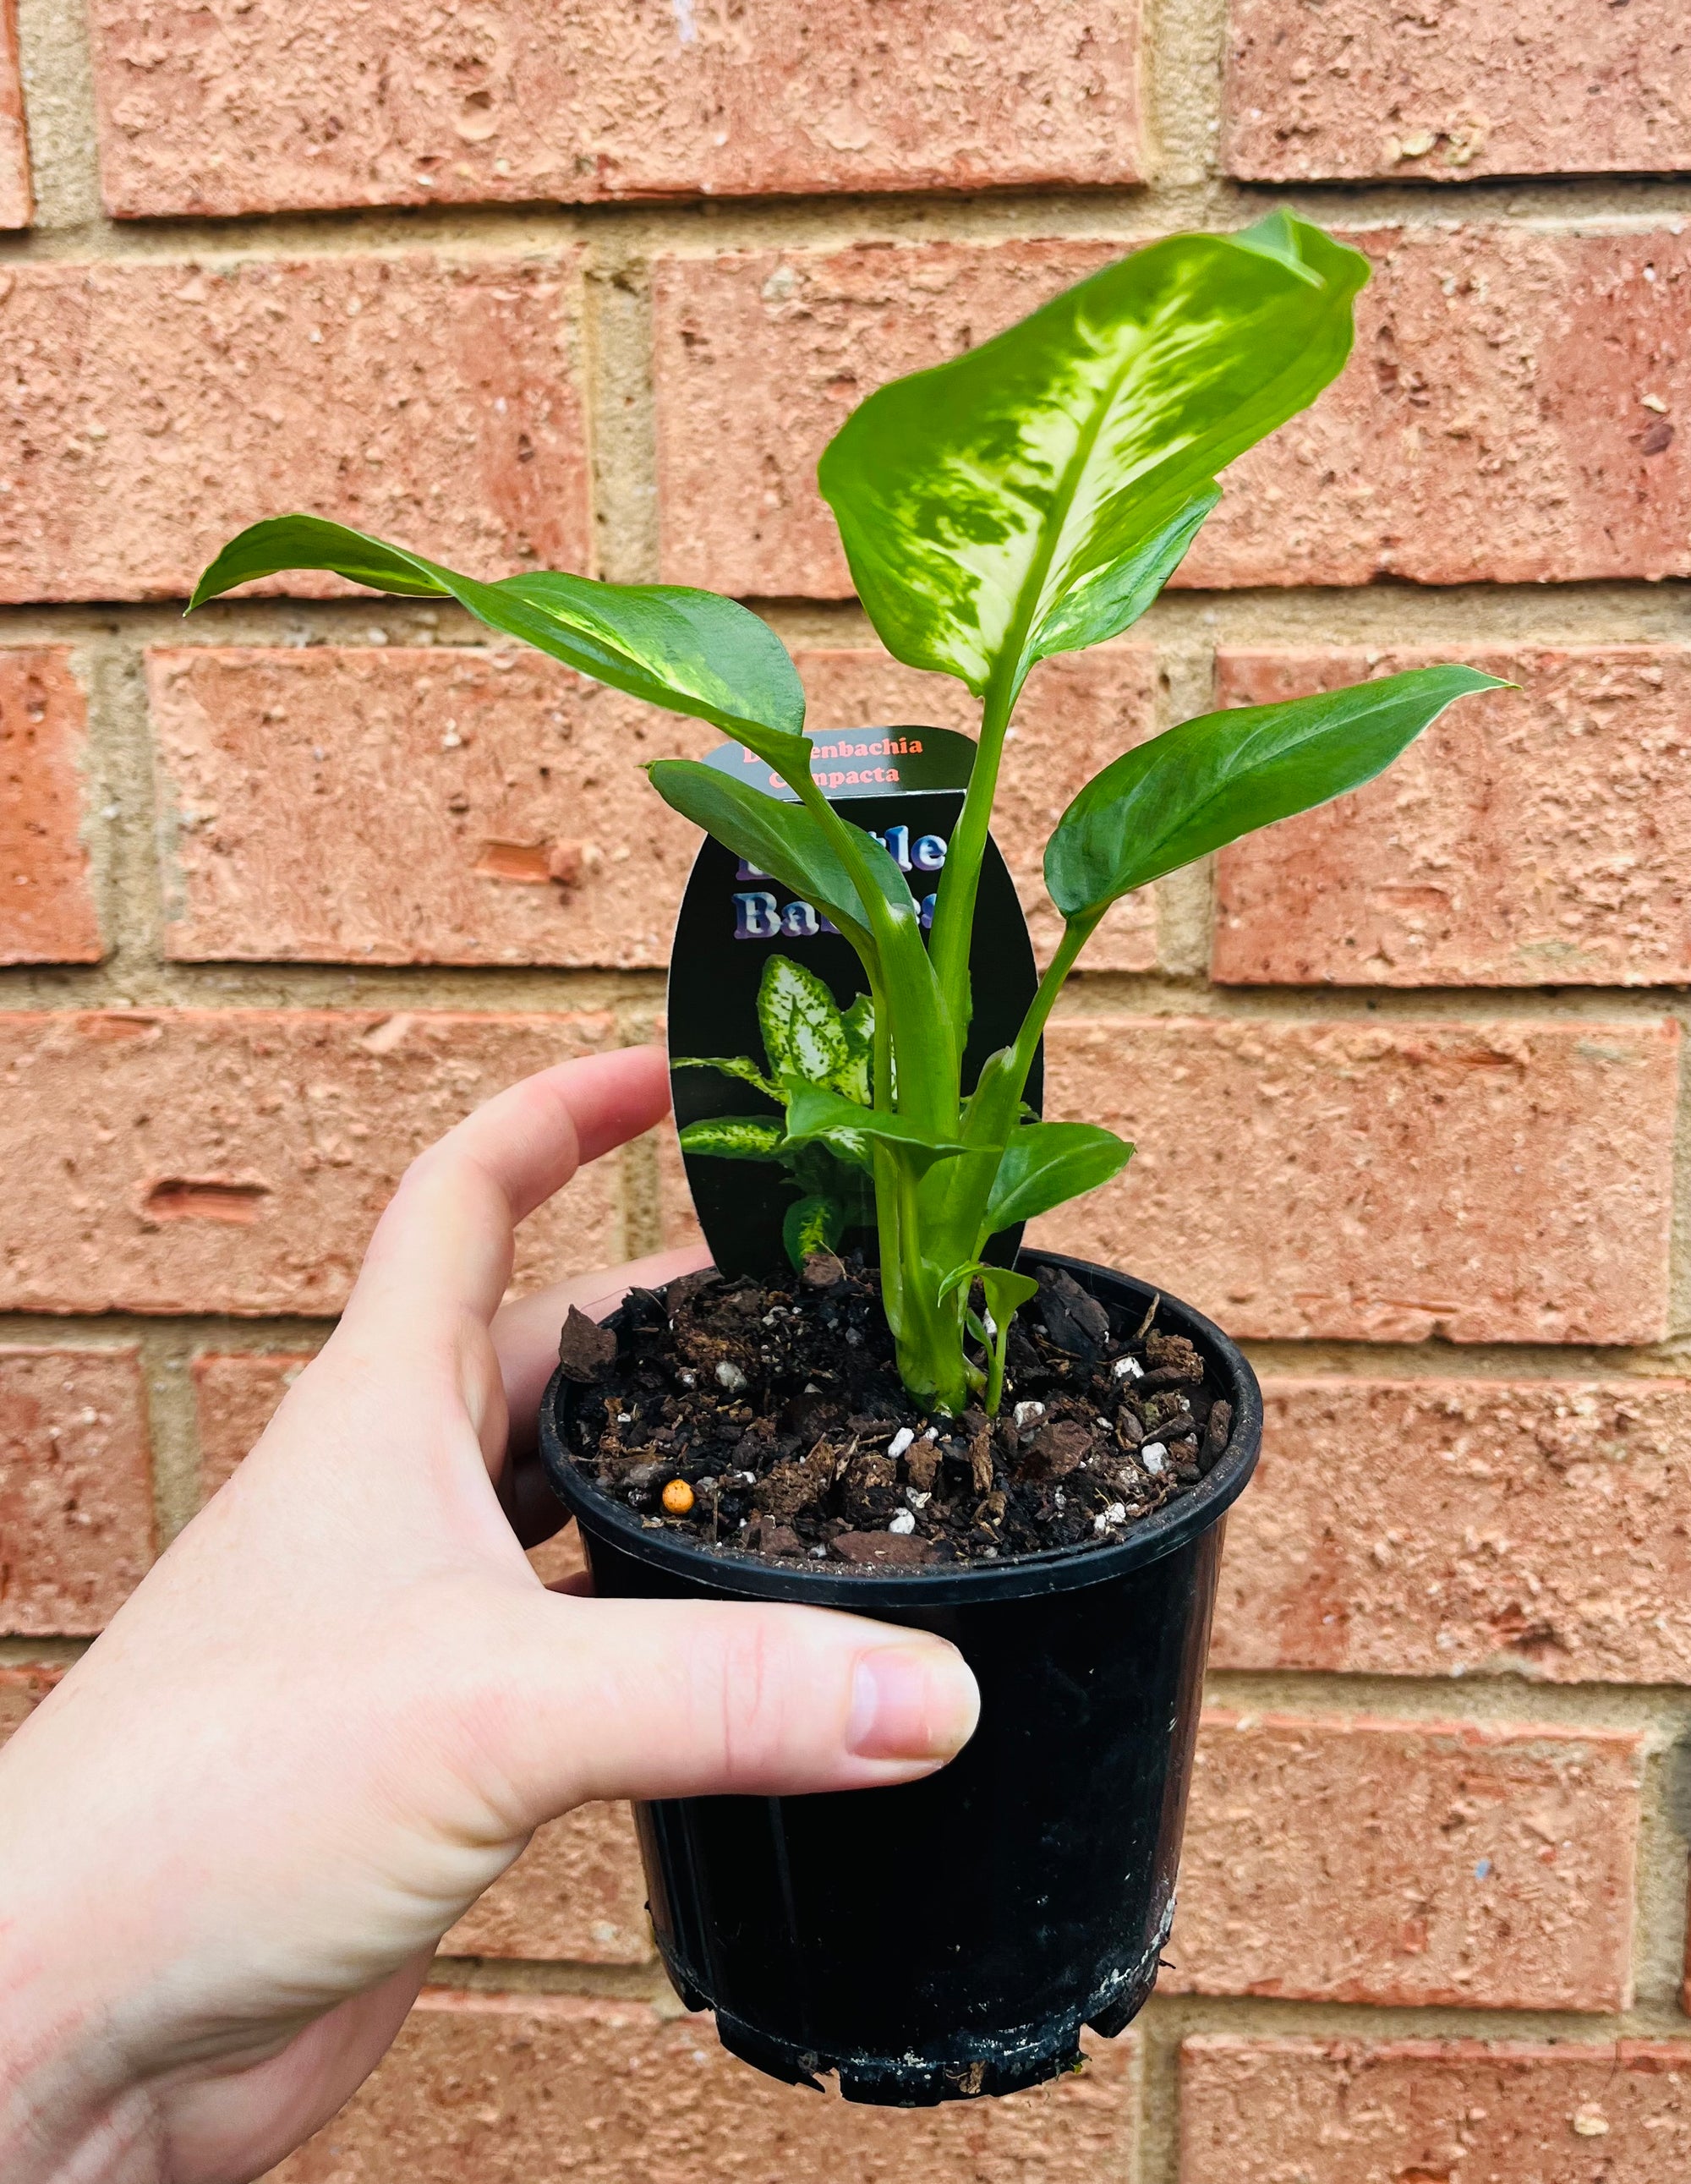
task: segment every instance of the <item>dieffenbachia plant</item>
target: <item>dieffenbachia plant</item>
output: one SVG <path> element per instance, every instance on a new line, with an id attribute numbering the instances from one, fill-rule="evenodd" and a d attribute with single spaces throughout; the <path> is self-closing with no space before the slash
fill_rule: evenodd
<path id="1" fill-rule="evenodd" d="M 1006 737 L 1024 681 L 1038 660 L 1118 636 L 1152 604 L 1220 497 L 1217 473 L 1314 399 L 1345 363 L 1366 260 L 1317 229 L 1281 212 L 1238 235 L 1178 235 L 1108 266 L 971 353 L 883 387 L 856 409 L 825 452 L 820 471 L 863 605 L 895 658 L 959 677 L 982 704 L 977 755 L 940 880 L 927 943 L 904 875 L 881 844 L 831 806 L 811 776 L 802 688 L 789 655 L 765 622 L 732 602 L 693 588 L 611 585 L 551 571 L 477 582 L 411 553 L 306 515 L 262 522 L 235 539 L 202 577 L 190 607 L 249 580 L 299 567 L 326 569 L 387 593 L 454 599 L 489 625 L 632 695 L 712 722 L 765 759 L 797 796 L 791 805 L 699 762 L 659 760 L 647 769 L 665 800 L 829 916 L 859 956 L 873 1010 L 870 1106 L 823 1082 L 785 1085 L 788 1141 L 866 1151 L 872 1167 L 883 1301 L 906 1388 L 921 1405 L 950 1413 L 998 1392 L 1003 1368 L 970 1301 L 980 1285 L 995 1343 L 1017 1295 L 982 1259 L 993 1235 L 1110 1179 L 1132 1148 L 1099 1125 L 1029 1119 L 1023 1089 L 1052 1006 L 1087 939 L 1116 900 L 1257 828 L 1355 788 L 1377 774 L 1456 697 L 1497 684 L 1461 666 L 1434 666 L 1287 703 L 1211 713 L 1159 734 L 1105 766 L 1064 812 L 1044 853 L 1045 883 L 1065 929 L 1015 1041 L 993 1055 L 966 1093 L 961 1066 L 971 1014 L 970 942 L 982 860 Z"/>

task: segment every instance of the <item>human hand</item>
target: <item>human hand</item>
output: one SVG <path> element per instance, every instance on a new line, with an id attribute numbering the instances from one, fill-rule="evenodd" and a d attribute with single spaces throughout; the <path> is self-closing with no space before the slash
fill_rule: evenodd
<path id="1" fill-rule="evenodd" d="M 570 1283 L 500 1311 L 517 1223 L 590 1160 L 657 1122 L 669 1105 L 662 1055 L 648 1048 L 562 1065 L 496 1097 L 412 1165 L 377 1228 L 344 1318 L 236 1475 L 171 1546 L 97 1642 L 0 1754 L 0 2170 L 12 2184 L 217 2184 L 258 2176 L 336 2111 L 391 2043 L 440 1937 L 547 1820 L 589 1798 L 819 1791 L 910 1780 L 941 1766 L 971 1734 L 978 1701 L 962 1659 L 939 1640 L 838 1613 L 776 1606 L 599 1601 L 548 1592 L 530 1568 L 495 1490 L 511 1446 L 506 1498 L 531 1537 L 542 1528 L 516 1459 L 532 1446 L 532 1416 L 569 1302 L 608 1309 L 631 1279 L 661 1279 L 697 1261 L 684 1255 Z"/>

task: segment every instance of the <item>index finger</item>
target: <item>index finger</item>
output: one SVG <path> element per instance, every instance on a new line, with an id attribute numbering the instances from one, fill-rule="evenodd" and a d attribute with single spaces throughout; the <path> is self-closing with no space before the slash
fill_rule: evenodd
<path id="1" fill-rule="evenodd" d="M 647 1045 L 567 1062 L 526 1078 L 486 1103 L 411 1163 L 372 1235 L 347 1317 L 392 1316 L 414 1332 L 468 1313 L 490 1322 L 510 1279 L 515 1225 L 568 1182 L 581 1165 L 642 1133 L 662 1117 L 670 1106 L 668 1073 L 662 1049 Z"/>

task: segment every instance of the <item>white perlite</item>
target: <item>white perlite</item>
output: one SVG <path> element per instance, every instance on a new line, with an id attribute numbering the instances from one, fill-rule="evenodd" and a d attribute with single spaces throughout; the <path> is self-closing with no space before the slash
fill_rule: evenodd
<path id="1" fill-rule="evenodd" d="M 1101 1534 L 1126 1520 L 1126 1504 L 1114 1502 L 1098 1513 L 1094 1519 L 1095 1533 Z"/>
<path id="2" fill-rule="evenodd" d="M 727 1360 L 720 1361 L 715 1368 L 715 1376 L 719 1384 L 731 1392 L 738 1392 L 744 1390 L 748 1384 L 746 1375 L 737 1365 Z"/>
<path id="3" fill-rule="evenodd" d="M 1140 1379 L 1143 1377 L 1143 1368 L 1135 1358 L 1125 1356 L 1116 1360 L 1113 1368 L 1114 1376 L 1119 1379 L 1123 1378 Z"/>
<path id="4" fill-rule="evenodd" d="M 907 1535 L 915 1532 L 916 1521 L 914 1514 L 908 1509 L 897 1512 L 889 1521 L 887 1529 L 890 1533 L 900 1535 Z"/>
<path id="5" fill-rule="evenodd" d="M 1154 1475 L 1160 1474 L 1165 1468 L 1167 1457 L 1166 1446 L 1160 1442 L 1151 1442 L 1143 1445 L 1138 1451 L 1139 1459 L 1146 1470 Z"/>
<path id="6" fill-rule="evenodd" d="M 1023 1429 L 1045 1414 L 1044 1404 L 1036 1401 L 1022 1401 L 1015 1406 L 1014 1422 L 1017 1430 Z"/>
<path id="7" fill-rule="evenodd" d="M 915 1437 L 913 1429 L 901 1427 L 895 1434 L 888 1446 L 887 1451 L 888 1459 L 897 1461 L 913 1444 Z"/>

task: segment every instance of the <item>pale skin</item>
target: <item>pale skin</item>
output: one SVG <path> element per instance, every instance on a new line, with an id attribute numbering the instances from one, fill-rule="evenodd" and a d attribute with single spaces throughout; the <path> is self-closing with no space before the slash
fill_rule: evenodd
<path id="1" fill-rule="evenodd" d="M 979 1702 L 966 1665 L 943 1641 L 842 1614 L 788 1607 L 605 1601 L 547 1591 L 532 1571 L 500 1498 L 531 1539 L 548 1523 L 526 1459 L 560 1322 L 570 1302 L 602 1316 L 631 1281 L 661 1282 L 700 1261 L 681 1253 L 563 1284 L 504 1308 L 515 1225 L 587 1162 L 656 1123 L 669 1105 L 662 1055 L 643 1048 L 559 1066 L 493 1099 L 411 1166 L 376 1229 L 344 1318 L 235 1477 L 175 1541 L 100 1639 L 0 1753 L 0 2172 L 13 2184 L 231 2184 L 261 2175 L 342 2106 L 395 2037 L 442 1935 L 517 1856 L 537 1826 L 588 1799 L 715 1792 L 793 1793 L 909 1780 L 943 1764 L 972 1733 Z"/>

